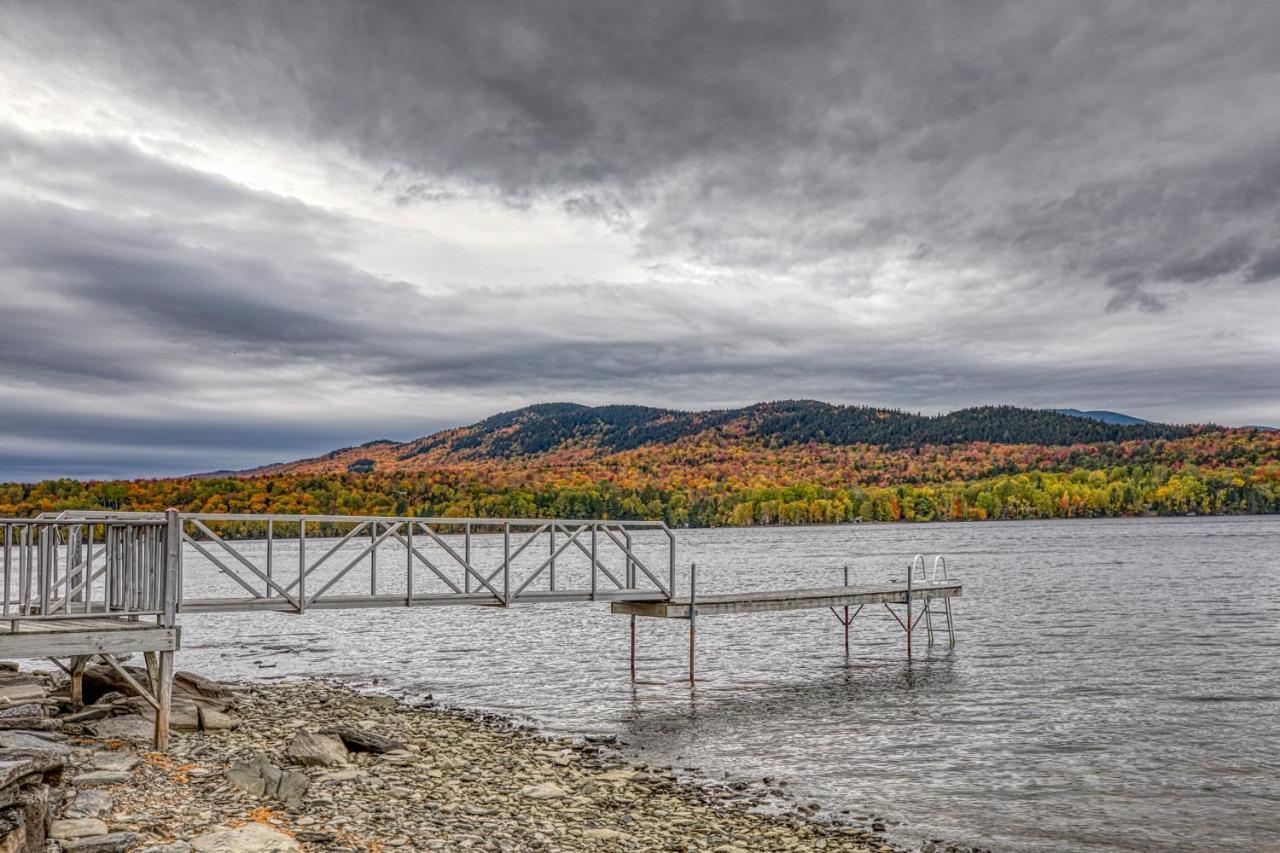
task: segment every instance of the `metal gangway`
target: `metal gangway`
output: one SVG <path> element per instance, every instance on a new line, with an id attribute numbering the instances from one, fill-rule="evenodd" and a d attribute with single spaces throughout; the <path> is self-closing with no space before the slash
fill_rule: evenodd
<path id="1" fill-rule="evenodd" d="M 923 556 L 911 564 L 905 582 L 851 586 L 846 568 L 843 586 L 697 596 L 696 566 L 690 566 L 687 596 L 677 596 L 677 543 L 673 531 L 660 521 L 460 518 L 183 512 L 146 513 L 71 510 L 30 519 L 0 519 L 3 542 L 3 614 L 10 631 L 0 634 L 0 657 L 50 657 L 71 675 L 73 700 L 78 701 L 84 665 L 99 656 L 155 708 L 157 748 L 167 743 L 173 656 L 180 644 L 179 614 L 272 611 L 302 615 L 315 609 L 447 606 L 509 607 L 520 604 L 586 601 L 608 601 L 614 613 L 631 616 L 631 674 L 635 676 L 636 616 L 685 619 L 689 628 L 689 681 L 693 684 L 696 617 L 830 606 L 844 625 L 847 654 L 849 623 L 865 605 L 883 604 L 906 631 L 909 657 L 912 630 L 922 617 L 932 646 L 935 618 L 943 618 L 954 645 L 949 598 L 960 595 L 960 585 L 946 578 L 945 561 L 935 561 L 934 576 L 925 578 Z M 119 655 L 141 651 L 147 664 L 147 686 L 140 683 L 120 664 Z M 913 602 L 923 600 L 923 610 L 913 617 Z M 894 606 L 905 606 L 905 620 L 898 616 Z"/>

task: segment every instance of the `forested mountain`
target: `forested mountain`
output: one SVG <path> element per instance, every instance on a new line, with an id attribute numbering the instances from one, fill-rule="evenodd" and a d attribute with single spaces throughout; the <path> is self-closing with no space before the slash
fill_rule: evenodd
<path id="1" fill-rule="evenodd" d="M 1095 410 L 1083 411 L 1072 408 L 1052 410 L 1059 413 L 1115 424 L 1129 425 L 1138 424 L 1147 424 L 1151 422 L 1144 419 L 1121 413 L 1104 410 Z"/>
<path id="2" fill-rule="evenodd" d="M 806 399 L 757 404 L 739 409 L 692 412 L 628 405 L 591 407 L 569 403 L 545 403 L 499 414 L 469 426 L 400 444 L 384 440 L 332 453 L 318 459 L 265 467 L 249 473 L 275 473 L 336 470 L 337 461 L 369 467 L 360 461 L 373 458 L 379 470 L 416 469 L 415 457 L 458 460 L 503 459 L 579 449 L 603 453 L 626 451 L 649 445 L 669 444 L 701 435 L 763 441 L 771 448 L 812 443 L 839 445 L 870 445 L 891 449 L 972 443 L 1062 445 L 1153 439 L 1178 439 L 1192 434 L 1192 427 L 1149 423 L 1121 425 L 1054 412 L 1005 406 L 975 407 L 933 417 L 862 406 L 840 406 Z"/>
<path id="3" fill-rule="evenodd" d="M 375 441 L 308 460 L 228 475 L 120 482 L 49 481 L 36 484 L 0 484 L 0 515 L 25 515 L 72 508 L 161 509 L 170 506 L 206 512 L 365 514 L 430 517 L 660 518 L 672 526 L 780 524 L 1280 512 L 1280 433 L 1201 426 L 1119 425 L 1057 413 L 1006 407 L 980 407 L 937 416 L 790 400 L 726 411 L 683 412 L 634 406 L 587 407 L 570 404 L 535 405 L 411 442 Z"/>

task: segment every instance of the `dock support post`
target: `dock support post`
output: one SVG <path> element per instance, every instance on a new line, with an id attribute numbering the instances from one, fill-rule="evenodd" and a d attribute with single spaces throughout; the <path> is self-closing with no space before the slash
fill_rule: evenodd
<path id="1" fill-rule="evenodd" d="M 905 604 L 906 610 L 906 620 L 905 624 L 906 632 L 906 646 L 908 661 L 912 659 L 912 630 L 913 626 L 912 611 L 912 586 L 914 570 L 914 562 L 908 567 L 907 578 L 906 600 Z"/>
<path id="2" fill-rule="evenodd" d="M 696 563 L 692 563 L 690 577 L 690 594 L 688 615 L 689 629 L 689 652 L 688 671 L 689 683 L 691 687 L 695 684 L 696 638 Z"/>
<path id="3" fill-rule="evenodd" d="M 158 673 L 159 689 L 156 698 L 158 706 L 156 710 L 155 721 L 154 743 L 156 751 L 163 752 L 167 750 L 169 739 L 169 724 L 172 694 L 173 660 L 174 651 L 169 650 L 158 652 Z"/>
<path id="4" fill-rule="evenodd" d="M 844 635 L 844 652 L 846 659 L 849 657 L 850 651 L 849 637 L 850 615 L 850 609 L 847 604 L 843 609 L 844 613 L 843 623 Z M 846 589 L 849 585 L 849 569 L 846 564 L 843 568 L 843 584 Z"/>
<path id="5" fill-rule="evenodd" d="M 636 677 L 636 616 L 631 614 L 630 619 L 630 677 L 633 682 Z"/>
<path id="6" fill-rule="evenodd" d="M 83 678 L 86 665 L 89 657 L 84 655 L 72 657 L 70 672 L 69 700 L 76 707 L 83 705 Z"/>
<path id="7" fill-rule="evenodd" d="M 181 594 L 183 528 L 181 517 L 177 509 L 171 507 L 166 512 L 166 528 L 162 586 L 163 591 L 160 624 L 168 628 L 174 628 Z M 160 752 L 166 751 L 169 743 L 169 728 L 174 662 L 174 650 L 165 650 L 157 653 L 148 659 L 148 668 L 152 682 L 152 693 L 156 703 L 154 738 L 155 749 Z M 300 572 L 298 601 L 302 601 L 302 567 L 306 565 L 303 553 L 305 522 L 301 522 L 299 532 Z"/>

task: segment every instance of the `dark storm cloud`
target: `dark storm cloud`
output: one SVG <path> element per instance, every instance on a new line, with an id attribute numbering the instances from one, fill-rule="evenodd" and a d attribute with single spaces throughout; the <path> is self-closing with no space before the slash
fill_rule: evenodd
<path id="1" fill-rule="evenodd" d="M 177 467 L 262 438 L 262 454 L 310 451 L 360 430 L 325 426 L 325 393 L 338 407 L 354 387 L 449 398 L 455 408 L 425 417 L 394 401 L 367 422 L 433 426 L 502 404 L 579 396 L 695 406 L 798 394 L 931 409 L 993 401 L 1153 410 L 1209 420 L 1216 410 L 1280 413 L 1270 369 L 1278 343 L 1266 334 L 1280 279 L 1280 116 L 1273 93 L 1280 84 L 1280 5 L 1259 2 L 693 3 L 9 3 L 0 17 L 0 49 L 24 72 L 14 96 L 66 86 L 106 103 L 50 131 L 55 116 L 0 112 L 0 351 L 15 400 L 36 387 L 75 394 L 77 401 L 161 399 L 177 410 L 116 415 L 66 417 L 52 403 L 0 420 L 3 471 L 57 470 L 54 447 L 101 443 L 124 471 L 137 460 L 128 442 L 155 443 Z M 571 281 L 528 267 L 462 286 L 443 263 L 403 282 L 360 254 L 386 235 L 378 223 L 179 162 L 166 125 L 262 146 L 347 157 L 392 214 L 406 215 L 481 196 L 531 220 L 550 210 L 629 239 L 648 278 L 620 283 L 585 269 Z M 257 429 L 207 417 L 243 386 L 246 400 L 302 407 Z M 281 391 L 291 379 L 315 395 L 305 406 Z M 1192 348 L 1161 341 L 1214 334 Z"/>

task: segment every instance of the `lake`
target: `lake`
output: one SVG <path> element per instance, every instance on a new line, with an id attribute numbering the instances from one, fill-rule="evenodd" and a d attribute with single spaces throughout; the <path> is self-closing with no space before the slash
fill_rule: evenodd
<path id="1" fill-rule="evenodd" d="M 442 703 L 501 711 L 551 731 L 615 734 L 652 763 L 692 766 L 745 779 L 785 777 L 797 799 L 887 817 L 893 837 L 907 842 L 933 838 L 1003 850 L 1259 850 L 1280 844 L 1280 517 L 1106 520 L 694 530 L 678 532 L 681 565 L 697 561 L 699 592 L 835 585 L 847 563 L 855 583 L 901 578 L 913 554 L 944 554 L 965 595 L 954 602 L 958 645 L 927 648 L 919 632 L 913 661 L 906 660 L 903 632 L 886 612 L 869 608 L 853 622 L 851 656 L 844 658 L 841 626 L 827 610 L 699 619 L 697 687 L 687 685 L 685 622 L 639 619 L 638 681 L 628 678 L 628 623 L 601 603 L 370 611 L 312 611 L 301 617 L 277 614 L 185 615 L 179 667 L 230 680 L 322 676 L 410 696 L 429 694 Z M 198 584 L 205 570 L 188 552 L 187 583 Z"/>

